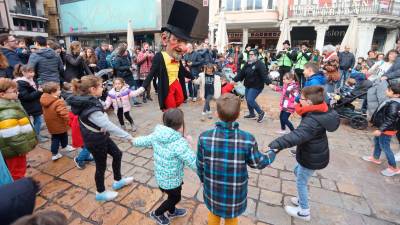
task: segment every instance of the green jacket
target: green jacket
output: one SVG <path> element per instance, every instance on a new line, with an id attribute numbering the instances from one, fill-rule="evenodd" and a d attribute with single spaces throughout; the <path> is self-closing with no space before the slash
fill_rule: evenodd
<path id="1" fill-rule="evenodd" d="M 31 124 L 28 116 L 23 109 L 19 101 L 15 100 L 10 100 L 0 99 L 0 150 L 4 157 L 5 158 L 10 158 L 25 154 L 32 150 L 36 146 L 37 142 L 35 133 Z"/>
<path id="2" fill-rule="evenodd" d="M 286 52 L 282 51 L 281 53 L 280 51 L 276 57 L 278 62 L 278 66 L 292 67 L 293 65 L 291 57 L 292 52 L 293 51 L 289 50 Z"/>
<path id="3" fill-rule="evenodd" d="M 298 52 L 297 52 L 295 57 L 296 59 L 295 67 L 293 68 L 298 69 L 304 70 L 302 69 L 304 69 L 304 65 L 309 62 L 311 58 L 311 54 L 310 52 L 306 52 L 304 53 L 300 51 Z"/>

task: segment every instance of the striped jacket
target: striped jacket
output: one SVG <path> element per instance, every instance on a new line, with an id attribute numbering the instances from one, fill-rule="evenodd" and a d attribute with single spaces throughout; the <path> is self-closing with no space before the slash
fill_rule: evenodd
<path id="1" fill-rule="evenodd" d="M 257 143 L 253 135 L 247 132 L 240 130 L 237 122 L 231 123 L 217 122 L 214 129 L 203 132 L 200 136 L 198 141 L 197 164 L 197 172 L 204 187 L 204 201 L 208 209 L 214 214 L 223 218 L 234 218 L 239 216 L 246 210 L 247 204 L 247 196 L 248 176 L 247 165 L 253 168 L 262 169 L 272 163 L 275 158 L 275 152 L 269 150 L 265 155 L 259 152 Z"/>

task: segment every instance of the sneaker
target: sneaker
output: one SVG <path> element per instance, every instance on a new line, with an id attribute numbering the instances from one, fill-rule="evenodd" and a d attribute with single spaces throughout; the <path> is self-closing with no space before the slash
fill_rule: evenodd
<path id="1" fill-rule="evenodd" d="M 207 116 L 207 113 L 206 112 L 202 112 L 201 121 L 205 121 Z"/>
<path id="2" fill-rule="evenodd" d="M 167 216 L 170 220 L 171 219 L 178 217 L 183 217 L 187 214 L 187 210 L 185 209 L 181 209 L 175 208 L 175 209 L 174 213 L 170 214 L 172 213 L 167 212 Z"/>
<path id="3" fill-rule="evenodd" d="M 137 128 L 133 122 L 131 125 L 131 130 L 132 132 L 136 132 L 137 130 Z"/>
<path id="4" fill-rule="evenodd" d="M 110 201 L 114 199 L 118 196 L 118 192 L 112 191 L 106 191 L 108 190 L 105 191 L 100 193 L 96 192 L 96 198 L 95 196 L 96 201 Z"/>
<path id="5" fill-rule="evenodd" d="M 290 149 L 289 152 L 292 156 L 296 156 L 296 151 L 297 153 L 296 149 Z"/>
<path id="6" fill-rule="evenodd" d="M 154 101 L 153 100 L 151 96 L 149 96 L 146 98 L 150 101 Z"/>
<path id="7" fill-rule="evenodd" d="M 297 197 L 291 197 L 290 200 L 293 205 L 298 206 L 299 206 L 299 201 Z"/>
<path id="8" fill-rule="evenodd" d="M 373 156 L 364 156 L 361 158 L 365 161 L 371 162 L 375 164 L 379 165 L 383 162 L 379 160 L 374 158 Z"/>
<path id="9" fill-rule="evenodd" d="M 192 100 L 192 97 L 188 97 L 187 100 L 190 101 Z"/>
<path id="10" fill-rule="evenodd" d="M 286 134 L 290 133 L 286 130 L 279 130 L 275 132 L 278 134 Z"/>
<path id="11" fill-rule="evenodd" d="M 46 138 L 42 136 L 40 136 L 36 139 L 38 139 L 39 143 L 44 143 L 50 140 L 48 139 L 50 138 Z"/>
<path id="12" fill-rule="evenodd" d="M 400 174 L 400 168 L 387 167 L 389 168 L 386 169 L 381 171 L 381 173 L 382 175 L 390 177 L 396 175 Z"/>
<path id="13" fill-rule="evenodd" d="M 53 155 L 51 159 L 53 160 L 51 161 L 55 161 L 63 157 L 64 156 L 59 153 L 55 154 L 57 155 Z"/>
<path id="14" fill-rule="evenodd" d="M 263 113 L 259 114 L 257 121 L 259 123 L 261 123 L 265 118 L 265 112 L 261 112 Z"/>
<path id="15" fill-rule="evenodd" d="M 143 103 L 147 103 L 147 100 L 144 96 L 143 101 Z"/>
<path id="16" fill-rule="evenodd" d="M 293 217 L 301 219 L 306 221 L 310 221 L 311 217 L 310 216 L 310 210 L 308 209 L 301 209 L 300 207 L 286 206 L 285 205 L 285 209 L 286 213 Z"/>
<path id="17" fill-rule="evenodd" d="M 84 169 L 85 167 L 85 162 L 83 161 L 78 161 L 76 156 L 75 158 L 74 156 L 74 161 L 77 168 L 80 169 Z"/>
<path id="18" fill-rule="evenodd" d="M 132 183 L 133 181 L 133 177 L 125 177 L 127 178 L 122 178 L 122 179 L 118 181 L 114 181 L 112 185 L 113 190 L 118 190 Z"/>
<path id="19" fill-rule="evenodd" d="M 170 223 L 169 217 L 168 219 L 164 214 L 163 214 L 159 216 L 157 216 L 155 215 L 155 211 L 153 211 L 152 213 L 151 211 L 150 217 L 157 222 L 158 225 L 169 225 Z"/>
<path id="20" fill-rule="evenodd" d="M 194 102 L 198 101 L 197 100 L 197 98 L 195 97 L 191 100 Z"/>
<path id="21" fill-rule="evenodd" d="M 133 106 L 138 107 L 142 105 L 142 103 L 138 102 L 134 102 Z"/>
<path id="22" fill-rule="evenodd" d="M 124 130 L 126 130 L 126 126 L 125 125 L 121 125 L 121 128 Z"/>
<path id="23" fill-rule="evenodd" d="M 61 149 L 61 150 L 69 152 L 76 150 L 77 149 L 71 146 L 72 145 L 67 145 L 66 147 Z"/>
<path id="24" fill-rule="evenodd" d="M 212 113 L 210 112 L 212 111 L 208 111 L 207 113 L 208 117 L 208 119 L 212 119 L 213 117 Z"/>
<path id="25" fill-rule="evenodd" d="M 399 152 L 395 154 L 395 161 L 400 161 L 400 152 Z"/>
<path id="26" fill-rule="evenodd" d="M 247 119 L 256 119 L 256 116 L 251 114 L 247 114 L 249 115 L 245 115 L 244 118 Z"/>

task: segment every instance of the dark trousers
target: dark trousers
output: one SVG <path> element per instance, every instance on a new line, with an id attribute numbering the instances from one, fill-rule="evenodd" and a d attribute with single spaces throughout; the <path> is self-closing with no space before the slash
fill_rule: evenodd
<path id="1" fill-rule="evenodd" d="M 121 165 L 122 153 L 114 142 L 107 136 L 107 140 L 103 144 L 87 146 L 87 148 L 93 156 L 95 163 L 96 168 L 95 177 L 97 192 L 101 193 L 101 192 L 105 191 L 105 186 L 104 181 L 105 173 L 107 165 L 107 154 L 111 155 L 113 159 L 112 163 L 112 167 L 114 176 L 114 180 L 117 181 L 121 180 Z"/>
<path id="2" fill-rule="evenodd" d="M 160 188 L 161 191 L 167 194 L 167 200 L 164 201 L 155 211 L 155 215 L 158 216 L 162 215 L 163 214 L 167 211 L 172 214 L 173 213 L 175 212 L 175 206 L 180 202 L 181 198 L 182 185 L 174 189 L 168 190 L 167 190 Z"/>
<path id="3" fill-rule="evenodd" d="M 51 151 L 53 155 L 56 155 L 61 144 L 62 149 L 63 148 L 65 148 L 68 144 L 68 135 L 66 131 L 65 133 L 57 134 L 52 134 L 51 137 Z"/>
<path id="4" fill-rule="evenodd" d="M 295 69 L 296 80 L 299 82 L 301 90 L 304 86 L 305 81 L 304 72 L 303 74 L 304 70 L 302 69 Z"/>
<path id="5" fill-rule="evenodd" d="M 198 85 L 194 84 L 192 81 L 192 80 L 188 82 L 188 85 L 189 97 L 193 98 L 197 98 L 198 88 L 199 88 Z"/>
<path id="6" fill-rule="evenodd" d="M 158 78 L 156 77 L 154 77 L 152 83 L 153 81 L 153 86 L 156 93 L 158 93 L 157 89 L 158 91 Z"/>
<path id="7" fill-rule="evenodd" d="M 207 112 L 210 111 L 210 103 L 213 98 L 213 95 L 207 95 L 205 99 L 204 108 L 203 107 L 203 112 Z"/>
<path id="8" fill-rule="evenodd" d="M 284 74 L 285 74 L 291 71 L 291 67 L 284 66 L 280 66 L 279 68 L 279 72 L 280 76 L 279 83 L 280 86 L 283 86 L 283 78 Z"/>
<path id="9" fill-rule="evenodd" d="M 122 108 L 118 108 L 117 112 L 117 116 L 120 124 L 122 127 L 125 123 L 124 122 L 123 115 L 127 119 L 130 124 L 133 124 L 133 120 L 130 115 L 130 112 L 129 111 L 125 112 L 123 112 L 123 108 L 121 107 Z"/>
<path id="10" fill-rule="evenodd" d="M 149 99 L 150 98 L 151 86 L 150 84 L 146 89 L 145 93 L 143 93 L 143 100 L 147 99 L 145 98 Z M 138 87 L 142 87 L 142 86 L 144 82 L 144 80 L 138 80 Z M 157 80 L 155 79 L 153 79 L 153 86 L 155 86 L 155 90 L 157 90 L 156 88 L 157 84 Z"/>
<path id="11" fill-rule="evenodd" d="M 286 125 L 292 132 L 294 129 L 294 128 L 292 124 L 289 120 L 289 118 L 291 114 L 291 113 L 285 111 L 281 111 L 280 114 L 280 118 L 281 130 L 285 130 L 286 129 Z"/>

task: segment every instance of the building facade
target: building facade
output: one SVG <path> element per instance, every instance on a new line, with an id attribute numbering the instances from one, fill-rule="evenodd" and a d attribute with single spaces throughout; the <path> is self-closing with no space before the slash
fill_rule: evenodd
<path id="1" fill-rule="evenodd" d="M 227 28 L 228 32 L 229 42 L 238 42 L 244 46 L 248 43 L 253 46 L 257 45 L 262 46 L 268 49 L 275 49 L 278 41 L 282 22 L 286 20 L 289 24 L 292 46 L 297 47 L 304 42 L 308 42 L 311 47 L 321 50 L 323 45 L 330 44 L 336 45 L 341 43 L 352 18 L 356 18 L 358 22 L 358 26 L 356 30 L 358 36 L 357 41 L 357 55 L 361 56 L 365 56 L 370 49 L 383 51 L 387 41 L 394 42 L 398 36 L 398 30 L 400 22 L 400 0 L 278 0 L 221 0 L 219 1 L 210 1 L 209 36 L 212 43 L 215 39 L 215 34 L 218 24 L 220 12 L 224 11 Z"/>
<path id="2" fill-rule="evenodd" d="M 45 15 L 48 19 L 47 27 L 47 31 L 49 36 L 49 38 L 56 39 L 60 39 L 60 25 L 59 20 L 58 5 L 58 1 L 56 0 L 44 0 L 44 9 Z"/>
<path id="3" fill-rule="evenodd" d="M 136 46 L 145 41 L 153 45 L 158 46 L 160 42 L 160 35 L 161 27 L 166 24 L 173 4 L 174 0 L 148 0 L 144 1 L 138 0 L 105 0 L 100 2 L 96 0 L 59 0 L 59 8 L 61 29 L 61 33 L 65 38 L 67 46 L 70 41 L 78 40 L 86 46 L 98 46 L 101 42 L 105 42 L 115 44 L 126 41 L 128 20 L 132 21 Z M 199 9 L 199 13 L 191 35 L 198 39 L 207 37 L 207 24 L 201 21 L 208 20 L 208 7 L 203 7 L 203 0 L 187 0 L 186 2 L 193 5 Z"/>

